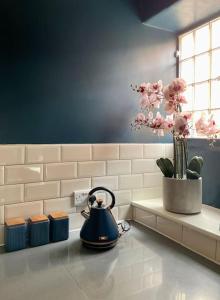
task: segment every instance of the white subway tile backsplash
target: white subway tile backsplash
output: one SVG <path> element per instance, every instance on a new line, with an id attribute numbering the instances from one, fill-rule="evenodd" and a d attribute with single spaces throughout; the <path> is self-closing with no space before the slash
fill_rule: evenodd
<path id="1" fill-rule="evenodd" d="M 129 160 L 110 160 L 112 161 L 107 161 L 107 175 L 121 175 L 130 174 L 131 172 L 131 161 Z"/>
<path id="2" fill-rule="evenodd" d="M 140 200 L 150 199 L 159 198 L 162 196 L 162 187 L 152 187 L 154 188 L 150 188 L 134 189 L 133 192 L 133 201 Z"/>
<path id="3" fill-rule="evenodd" d="M 105 162 L 103 161 L 93 161 L 89 162 L 79 162 L 78 165 L 78 177 L 85 177 L 100 176 L 104 176 L 105 174 Z"/>
<path id="4" fill-rule="evenodd" d="M 132 161 L 132 173 L 136 174 L 139 173 L 148 173 L 157 172 L 159 169 L 156 163 L 156 160 L 154 159 L 136 159 Z"/>
<path id="5" fill-rule="evenodd" d="M 9 185 L 1 186 L 0 189 L 0 205 L 16 203 L 23 202 L 24 200 L 24 185 L 22 184 L 19 184 L 15 185 Z"/>
<path id="6" fill-rule="evenodd" d="M 77 176 L 77 163 L 75 162 L 71 162 L 67 163 L 56 163 L 46 164 L 45 167 L 45 179 L 46 181 L 53 180 L 70 179 L 78 177 Z"/>
<path id="7" fill-rule="evenodd" d="M 98 186 L 102 186 L 107 188 L 111 190 L 117 190 L 118 188 L 118 177 L 116 176 L 106 176 L 104 177 L 96 177 L 92 178 L 92 186 L 93 188 Z"/>
<path id="8" fill-rule="evenodd" d="M 0 166 L 0 185 L 3 185 L 4 183 L 4 167 L 2 166 Z"/>
<path id="9" fill-rule="evenodd" d="M 62 146 L 62 160 L 63 162 L 67 162 L 83 161 L 87 161 L 92 159 L 92 155 L 91 146 L 90 144 L 65 144 L 63 145 Z"/>
<path id="10" fill-rule="evenodd" d="M 119 189 L 127 189 L 138 188 L 143 187 L 143 175 L 141 174 L 137 174 L 135 175 L 123 175 L 119 176 Z"/>
<path id="11" fill-rule="evenodd" d="M 165 157 L 168 158 L 173 158 L 173 144 L 165 144 Z"/>
<path id="12" fill-rule="evenodd" d="M 145 173 L 144 176 L 144 187 L 158 187 L 162 186 L 162 173 Z"/>
<path id="13" fill-rule="evenodd" d="M 92 151 L 93 155 L 92 156 L 93 160 L 110 160 L 119 159 L 119 145 L 117 144 L 96 144 L 92 145 Z"/>
<path id="14" fill-rule="evenodd" d="M 145 144 L 144 147 L 144 158 L 157 158 L 164 157 L 165 155 L 165 144 Z"/>
<path id="15" fill-rule="evenodd" d="M 132 219 L 132 207 L 129 205 L 122 205 L 124 206 L 119 206 L 118 209 L 118 219 L 121 220 L 128 220 Z"/>
<path id="16" fill-rule="evenodd" d="M 120 144 L 120 159 L 130 159 L 143 158 L 143 144 Z"/>
<path id="17" fill-rule="evenodd" d="M 0 145 L 0 165 L 8 165 L 19 164 L 23 164 L 24 162 L 25 150 L 25 146 L 23 145 Z"/>
<path id="18" fill-rule="evenodd" d="M 79 190 L 89 190 L 91 187 L 91 178 L 83 178 L 79 179 L 67 180 L 62 180 L 61 183 L 61 197 L 72 196 L 74 192 L 74 191 Z"/>
<path id="19" fill-rule="evenodd" d="M 21 203 L 17 204 L 5 205 L 5 219 L 13 218 L 18 217 L 22 217 L 26 219 L 27 219 L 32 216 L 35 215 L 43 214 L 43 201 L 33 201 L 35 202 L 31 202 Z"/>
<path id="20" fill-rule="evenodd" d="M 44 200 L 44 214 L 48 215 L 49 214 L 56 211 L 64 211 L 68 213 L 71 213 L 76 212 L 76 207 L 74 207 L 74 201 L 73 197 L 67 197 L 63 198 L 58 198 L 54 199 Z"/>
<path id="21" fill-rule="evenodd" d="M 118 207 L 113 207 L 113 209 L 111 209 L 111 212 L 116 222 L 119 220 L 118 211 Z"/>
<path id="22" fill-rule="evenodd" d="M 120 191 L 114 191 L 115 197 L 115 201 L 116 201 L 115 205 L 117 206 L 126 205 L 130 204 L 130 203 L 132 200 L 132 192 L 129 190 L 122 190 Z"/>
<path id="23" fill-rule="evenodd" d="M 58 181 L 49 181 L 47 182 L 43 182 L 35 183 L 25 184 L 25 201 L 31 201 L 49 199 L 56 198 L 60 197 L 60 182 Z"/>
<path id="24" fill-rule="evenodd" d="M 60 145 L 27 145 L 26 148 L 26 163 L 42 163 L 59 162 L 60 160 Z"/>
<path id="25" fill-rule="evenodd" d="M 80 214 L 82 213 L 73 213 L 69 215 L 69 222 L 70 220 L 69 224 L 70 222 L 69 226 L 70 230 L 73 230 L 81 228 L 85 220 L 85 218 Z"/>
<path id="26" fill-rule="evenodd" d="M 4 206 L 2 206 L 4 205 L 0 206 L 0 224 L 4 224 Z M 1 243 L 0 242 L 0 244 L 1 244 Z"/>
<path id="27" fill-rule="evenodd" d="M 100 186 L 104 186 L 114 191 L 116 198 L 116 205 L 112 211 L 117 219 L 123 219 L 131 215 L 130 204 L 132 199 L 138 200 L 161 197 L 162 192 L 161 177 L 162 177 L 156 164 L 156 159 L 161 156 L 172 157 L 172 145 L 166 144 L 67 144 L 42 144 L 35 145 L 29 144 L 27 145 L 0 145 L 0 224 L 4 223 L 5 218 L 18 217 L 23 217 L 27 218 L 35 214 L 47 213 L 57 210 L 64 210 L 71 213 L 72 223 L 73 228 L 78 228 L 82 226 L 84 219 L 78 212 L 82 209 L 74 207 L 73 196 L 73 192 L 77 190 L 89 190 L 93 187 Z M 103 193 L 98 195 L 110 204 L 110 197 Z"/>
<path id="28" fill-rule="evenodd" d="M 24 165 L 6 166 L 5 169 L 5 182 L 6 184 L 25 183 L 42 181 L 43 179 L 43 165 L 36 164 L 34 165 Z"/>

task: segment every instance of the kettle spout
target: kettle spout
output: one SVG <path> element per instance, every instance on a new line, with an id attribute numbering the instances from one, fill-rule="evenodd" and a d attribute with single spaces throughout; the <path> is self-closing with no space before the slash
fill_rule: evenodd
<path id="1" fill-rule="evenodd" d="M 86 219 L 88 219 L 90 215 L 89 214 L 89 213 L 84 210 L 82 212 L 81 210 L 81 215 Z"/>

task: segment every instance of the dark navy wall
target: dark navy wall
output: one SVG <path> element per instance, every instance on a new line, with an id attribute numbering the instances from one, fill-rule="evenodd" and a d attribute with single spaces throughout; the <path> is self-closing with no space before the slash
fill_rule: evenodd
<path id="1" fill-rule="evenodd" d="M 204 160 L 204 164 L 202 172 L 203 184 L 203 203 L 220 208 L 220 141 L 218 141 L 214 144 L 214 148 L 209 146 L 209 142 L 205 139 L 190 139 L 188 143 L 189 149 L 189 156 L 191 157 L 195 155 L 199 155 L 203 156 Z"/>
<path id="2" fill-rule="evenodd" d="M 170 139 L 160 139 L 147 132 L 135 133 L 130 130 L 129 124 L 136 113 L 137 97 L 130 89 L 130 83 L 138 83 L 144 80 L 153 80 L 163 79 L 167 84 L 175 75 L 175 60 L 173 55 L 175 48 L 175 36 L 170 33 L 150 28 L 142 24 L 137 16 L 133 0 L 41 0 L 36 1 L 24 0 L 2 0 L 0 4 L 1 17 L 0 36 L 0 143 L 85 143 L 108 142 L 163 142 Z"/>

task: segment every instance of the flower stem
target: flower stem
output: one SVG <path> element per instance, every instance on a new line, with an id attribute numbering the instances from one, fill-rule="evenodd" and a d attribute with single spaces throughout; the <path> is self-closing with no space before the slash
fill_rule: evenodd
<path id="1" fill-rule="evenodd" d="M 185 138 L 183 141 L 184 152 L 185 160 L 185 169 L 187 169 L 188 165 L 188 152 L 187 141 Z"/>
<path id="2" fill-rule="evenodd" d="M 173 136 L 173 146 L 174 160 L 174 178 L 176 178 L 177 170 L 177 160 L 176 153 L 177 149 L 176 144 L 176 140 L 174 136 L 174 133 Z"/>

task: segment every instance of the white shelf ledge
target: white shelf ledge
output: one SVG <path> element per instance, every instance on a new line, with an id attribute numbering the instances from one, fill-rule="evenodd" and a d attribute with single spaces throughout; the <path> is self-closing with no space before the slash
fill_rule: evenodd
<path id="1" fill-rule="evenodd" d="M 206 205 L 202 205 L 202 211 L 200 214 L 192 215 L 177 214 L 166 211 L 163 207 L 162 198 L 158 199 L 154 199 L 135 201 L 132 202 L 133 212 L 133 219 L 137 222 L 147 227 L 149 227 L 159 233 L 166 236 L 185 247 L 199 254 L 220 265 L 220 232 L 219 228 L 220 220 L 220 210 Z"/>
<path id="2" fill-rule="evenodd" d="M 149 211 L 153 213 L 186 226 L 195 229 L 212 237 L 220 241 L 220 232 L 219 228 L 220 224 L 220 210 L 206 205 L 202 205 L 202 212 L 198 214 L 190 215 L 177 214 L 166 211 L 163 207 L 163 203 L 161 197 L 156 199 L 142 200 L 132 202 L 132 206 L 140 208 L 144 210 Z"/>

